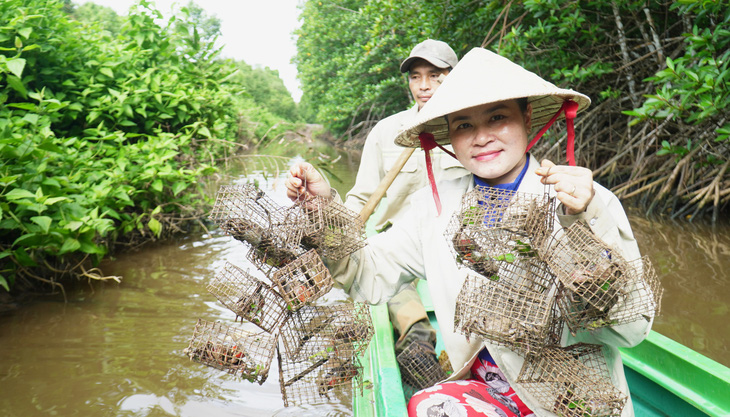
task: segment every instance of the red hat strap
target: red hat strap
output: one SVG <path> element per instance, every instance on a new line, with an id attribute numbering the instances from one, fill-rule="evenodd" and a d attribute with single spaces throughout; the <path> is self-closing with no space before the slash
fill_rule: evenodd
<path id="1" fill-rule="evenodd" d="M 532 140 L 527 147 L 528 152 L 557 119 L 562 112 L 565 112 L 567 132 L 566 154 L 569 165 L 574 166 L 576 165 L 574 153 L 574 144 L 575 140 L 574 125 L 574 121 L 579 106 L 577 102 L 567 99 L 566 99 L 559 110 L 555 114 L 537 134 Z"/>
<path id="2" fill-rule="evenodd" d="M 426 164 L 428 179 L 431 186 L 433 197 L 436 205 L 437 215 L 441 215 L 441 203 L 434 177 L 430 153 L 435 147 L 439 147 L 454 157 L 456 156 L 436 143 L 434 135 L 429 132 L 421 132 L 418 137 L 422 148 L 425 152 Z"/>

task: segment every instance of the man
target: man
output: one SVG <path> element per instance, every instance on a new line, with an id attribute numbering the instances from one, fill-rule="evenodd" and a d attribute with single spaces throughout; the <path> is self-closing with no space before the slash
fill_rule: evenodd
<path id="1" fill-rule="evenodd" d="M 442 41 L 428 39 L 415 46 L 400 67 L 401 72 L 408 74 L 409 89 L 416 103 L 411 108 L 391 116 L 377 123 L 366 139 L 355 184 L 346 197 L 345 206 L 357 213 L 361 210 L 382 179 L 389 171 L 405 148 L 395 145 L 394 139 L 406 122 L 414 117 L 439 87 L 442 79 L 458 62 L 457 56 L 450 46 Z M 431 326 L 415 286 L 412 285 L 394 297 L 388 304 L 390 317 L 398 337 L 396 344 L 396 355 L 412 342 L 418 340 L 435 345 L 436 333 Z M 409 159 L 387 191 L 385 197 L 385 208 L 381 208 L 382 214 L 375 224 L 376 230 L 381 231 L 391 226 L 407 208 L 409 195 L 428 185 L 423 150 L 417 150 Z M 469 174 L 458 162 L 439 149 L 433 154 L 433 170 L 437 180 L 456 178 Z"/>

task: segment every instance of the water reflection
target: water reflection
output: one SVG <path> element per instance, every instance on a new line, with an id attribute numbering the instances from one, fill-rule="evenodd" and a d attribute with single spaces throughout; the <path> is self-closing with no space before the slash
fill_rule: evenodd
<path id="1" fill-rule="evenodd" d="M 730 232 L 730 225 L 726 223 L 715 225 L 699 223 L 681 223 L 663 219 L 648 219 L 634 214 L 630 219 L 642 252 L 650 257 L 665 289 L 662 305 L 662 312 L 655 322 L 654 330 L 725 365 L 730 367 L 730 322 L 727 318 L 730 311 Z"/>

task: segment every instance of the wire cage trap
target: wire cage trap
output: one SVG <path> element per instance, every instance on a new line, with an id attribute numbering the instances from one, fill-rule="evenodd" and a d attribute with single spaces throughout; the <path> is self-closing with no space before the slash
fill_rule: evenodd
<path id="1" fill-rule="evenodd" d="M 284 346 L 287 359 L 295 361 L 304 360 L 313 356 L 327 356 L 336 355 L 340 357 L 347 357 L 360 354 L 366 349 L 374 333 L 369 307 L 362 303 L 344 303 L 328 306 L 305 306 L 290 315 L 288 320 L 281 326 L 281 339 Z"/>
<path id="2" fill-rule="evenodd" d="M 277 337 L 266 332 L 256 333 L 250 332 L 243 329 L 229 326 L 219 322 L 210 322 L 200 319 L 196 323 L 188 348 L 184 351 L 192 360 L 225 371 L 261 385 L 267 378 L 277 341 Z"/>
<path id="3" fill-rule="evenodd" d="M 310 250 L 274 272 L 271 276 L 272 281 L 285 301 L 290 311 L 295 311 L 321 297 L 332 289 L 334 282 L 329 271 L 315 250 Z"/>
<path id="4" fill-rule="evenodd" d="M 499 280 L 471 274 L 467 277 L 457 298 L 455 312 L 455 330 L 468 337 L 475 336 L 485 338 L 496 344 L 506 346 L 519 353 L 526 354 L 538 351 L 547 344 L 559 338 L 555 333 L 560 331 L 561 326 L 557 325 L 558 315 L 555 306 L 554 288 L 555 282 L 544 264 L 542 269 L 534 263 L 528 268 L 523 268 L 519 265 L 506 263 L 504 270 L 509 273 L 515 271 L 524 272 L 535 277 L 539 276 L 536 272 L 543 272 L 541 283 L 523 279 L 522 284 L 504 283 Z"/>
<path id="5" fill-rule="evenodd" d="M 630 279 L 631 268 L 621 254 L 604 243 L 583 222 L 575 222 L 570 227 L 562 229 L 563 233 L 556 236 L 545 259 L 562 284 L 570 291 L 588 304 L 602 311 L 608 311 L 616 302 L 618 297 L 625 289 Z"/>
<path id="6" fill-rule="evenodd" d="M 302 238 L 301 243 L 306 249 L 315 249 L 324 259 L 338 260 L 366 246 L 364 224 L 360 216 L 332 199 L 316 197 L 299 204 L 299 206 L 308 222 Z"/>
<path id="7" fill-rule="evenodd" d="M 362 367 L 357 356 L 344 357 L 316 355 L 302 361 L 293 361 L 283 357 L 280 350 L 277 356 L 280 371 L 279 375 L 281 391 L 285 408 L 292 405 L 317 404 L 330 402 L 333 397 L 339 397 L 347 399 L 351 398 L 357 388 L 362 396 Z"/>
<path id="8" fill-rule="evenodd" d="M 629 316 L 639 316 L 624 308 L 626 297 L 641 277 L 619 252 L 611 248 L 595 236 L 588 226 L 580 222 L 576 222 L 555 236 L 544 258 L 560 282 L 558 297 L 558 306 L 568 326 L 573 333 L 580 329 L 591 329 L 618 324 L 618 318 L 625 322 Z M 625 316 L 610 318 L 613 311 Z"/>
<path id="9" fill-rule="evenodd" d="M 638 320 L 639 315 L 644 318 L 647 316 L 658 316 L 661 311 L 661 301 L 664 291 L 653 264 L 647 255 L 640 258 L 629 262 L 630 269 L 636 278 L 631 281 L 636 284 L 629 291 L 625 301 L 624 301 L 627 318 L 622 320 L 618 319 L 622 323 Z"/>
<path id="10" fill-rule="evenodd" d="M 301 226 L 302 222 L 301 213 L 288 207 L 281 207 L 253 184 L 223 186 L 219 188 L 210 218 L 214 221 L 228 234 L 240 241 L 250 246 L 249 258 L 258 268 L 267 273 L 290 262 L 305 251 L 298 247 L 303 231 Z"/>
<path id="11" fill-rule="evenodd" d="M 217 298 L 223 305 L 236 314 L 236 316 L 255 324 L 263 330 L 275 334 L 287 316 L 288 311 L 286 303 L 282 296 L 266 284 L 242 269 L 226 261 L 226 264 L 210 282 L 207 286 L 207 290 Z"/>
<path id="12" fill-rule="evenodd" d="M 542 406 L 553 411 L 557 415 L 571 417 L 619 417 L 628 398 L 612 384 L 604 356 L 599 345 L 577 344 L 565 348 L 557 347 L 546 348 L 538 355 L 532 355 L 527 357 L 517 379 L 539 402 Z"/>
<path id="13" fill-rule="evenodd" d="M 452 216 L 444 234 L 446 238 L 452 242 L 452 248 L 459 263 L 485 276 L 490 276 L 496 267 L 495 261 L 512 261 L 516 259 L 536 257 L 551 234 L 554 222 L 555 205 L 548 194 L 538 195 L 478 186 L 463 196 L 460 210 Z"/>
<path id="14" fill-rule="evenodd" d="M 238 240 L 257 246 L 263 240 L 267 239 L 267 235 L 275 228 L 279 228 L 287 223 L 296 224 L 296 219 L 287 218 L 287 211 L 281 206 L 275 202 L 254 184 L 250 183 L 242 185 L 229 185 L 220 187 L 213 207 L 209 216 L 214 221 L 227 233 Z M 290 232 L 296 233 L 299 229 L 292 227 Z"/>
<path id="15" fill-rule="evenodd" d="M 402 381 L 410 388 L 411 394 L 422 389 L 432 386 L 448 377 L 441 366 L 434 350 L 433 346 L 425 342 L 415 340 L 408 345 L 396 358 L 399 364 Z"/>

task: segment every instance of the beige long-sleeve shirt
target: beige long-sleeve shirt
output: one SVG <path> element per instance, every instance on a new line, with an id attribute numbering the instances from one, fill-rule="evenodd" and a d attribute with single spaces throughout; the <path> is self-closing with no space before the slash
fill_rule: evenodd
<path id="1" fill-rule="evenodd" d="M 480 349 L 487 347 L 498 365 L 524 403 L 539 416 L 555 416 L 551 411 L 542 407 L 531 393 L 516 380 L 525 358 L 509 348 L 474 338 L 469 341 L 454 329 L 455 307 L 457 296 L 469 272 L 457 265 L 444 234 L 453 213 L 459 209 L 462 195 L 474 187 L 473 177 L 467 176 L 439 183 L 438 188 L 443 206 L 441 215 L 437 216 L 432 196 L 428 188 L 413 195 L 410 211 L 388 231 L 368 239 L 368 246 L 352 255 L 330 265 L 334 278 L 348 288 L 354 299 L 377 304 L 387 302 L 390 297 L 415 278 L 426 279 L 445 346 L 455 372 L 450 379 L 464 378 Z M 574 221 L 584 221 L 599 238 L 618 251 L 628 260 L 638 259 L 640 254 L 625 212 L 617 198 L 601 185 L 594 184 L 596 194 L 584 213 L 573 216 L 559 216 L 556 227 L 566 227 Z M 612 382 L 628 399 L 621 417 L 634 416 L 633 409 L 618 347 L 628 347 L 636 345 L 646 337 L 650 330 L 654 313 L 648 319 L 625 324 L 579 332 L 574 336 L 565 331 L 561 345 L 566 346 L 582 342 L 602 345 Z M 542 195 L 544 186 L 535 172 L 540 164 L 531 156 L 529 169 L 517 191 Z"/>

